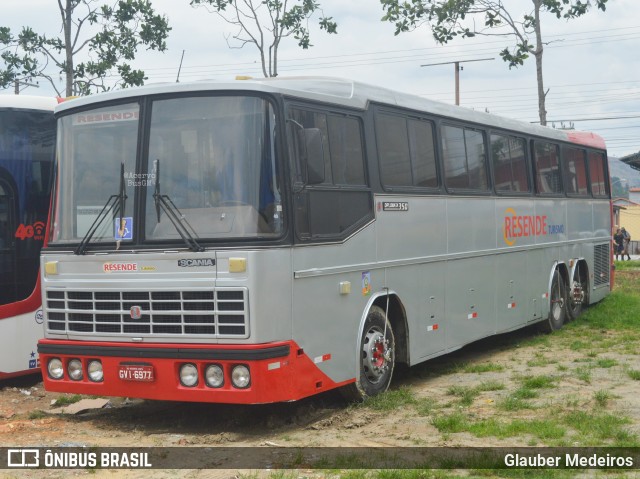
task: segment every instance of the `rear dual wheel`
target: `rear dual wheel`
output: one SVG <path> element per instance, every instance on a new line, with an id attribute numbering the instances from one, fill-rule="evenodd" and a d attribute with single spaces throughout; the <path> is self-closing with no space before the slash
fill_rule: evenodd
<path id="1" fill-rule="evenodd" d="M 582 263 L 578 263 L 575 269 L 568 296 L 568 306 L 567 311 L 569 320 L 577 319 L 587 304 L 588 284 L 586 271 L 581 270 L 587 266 Z"/>
<path id="2" fill-rule="evenodd" d="M 553 276 L 550 294 L 550 309 L 548 318 L 540 324 L 543 331 L 548 332 L 556 331 L 562 328 L 567 318 L 567 309 L 568 303 L 567 286 L 558 269 L 556 269 Z"/>

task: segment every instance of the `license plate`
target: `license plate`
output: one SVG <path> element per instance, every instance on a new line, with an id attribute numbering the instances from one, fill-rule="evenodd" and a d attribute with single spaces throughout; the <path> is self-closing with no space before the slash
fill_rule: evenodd
<path id="1" fill-rule="evenodd" d="M 121 380 L 132 381 L 138 381 L 149 382 L 154 381 L 154 370 L 153 366 L 149 365 L 119 365 L 119 377 Z"/>

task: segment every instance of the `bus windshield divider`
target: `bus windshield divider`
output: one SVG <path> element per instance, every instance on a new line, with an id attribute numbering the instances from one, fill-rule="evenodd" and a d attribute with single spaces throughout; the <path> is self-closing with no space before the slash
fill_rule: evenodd
<path id="1" fill-rule="evenodd" d="M 160 193 L 160 161 L 156 158 L 155 163 L 156 180 L 155 178 L 155 188 L 153 196 L 155 204 L 158 222 L 160 222 L 160 214 L 163 210 L 189 249 L 195 252 L 201 252 L 205 249 L 196 241 L 197 234 L 181 212 L 168 195 L 164 195 Z"/>

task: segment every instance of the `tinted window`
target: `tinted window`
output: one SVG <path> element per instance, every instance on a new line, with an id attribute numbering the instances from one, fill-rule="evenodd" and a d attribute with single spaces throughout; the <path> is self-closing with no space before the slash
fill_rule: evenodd
<path id="1" fill-rule="evenodd" d="M 526 143 L 524 139 L 503 135 L 492 134 L 491 137 L 491 148 L 493 161 L 494 179 L 496 190 L 500 192 L 528 192 L 530 190 L 527 172 L 526 155 Z"/>
<path id="2" fill-rule="evenodd" d="M 442 127 L 444 163 L 445 167 L 446 187 L 454 189 L 462 189 L 482 191 L 488 188 L 486 172 L 486 158 L 483 134 L 477 130 L 448 126 Z"/>
<path id="3" fill-rule="evenodd" d="M 536 141 L 534 144 L 536 183 L 536 189 L 539 194 L 562 194 L 562 186 L 559 168 L 558 149 L 557 145 L 545 142 Z"/>
<path id="4" fill-rule="evenodd" d="M 324 184 L 331 185 L 365 185 L 364 160 L 360 122 L 355 118 L 324 113 L 293 109 L 291 113 L 292 118 L 304 128 L 318 128 L 321 132 L 323 137 L 325 164 L 325 179 Z"/>
<path id="5" fill-rule="evenodd" d="M 590 152 L 588 155 L 590 180 L 591 182 L 591 189 L 593 196 L 600 197 L 607 197 L 608 195 L 606 187 L 605 160 L 604 155 L 600 153 Z"/>
<path id="6" fill-rule="evenodd" d="M 289 131 L 291 146 L 296 143 L 295 131 L 301 128 L 317 128 L 321 130 L 325 163 L 325 180 L 322 184 L 308 185 L 294 196 L 294 218 L 296 234 L 300 240 L 329 240 L 345 236 L 372 217 L 373 211 L 371 194 L 367 184 L 364 162 L 361 121 L 358 117 L 325 112 L 296 109 L 290 109 L 290 118 L 295 122 Z M 299 149 L 291 147 L 296 165 L 300 165 L 301 158 Z"/>
<path id="7" fill-rule="evenodd" d="M 378 146 L 382 183 L 386 186 L 413 186 L 408 135 L 405 119 L 399 116 L 384 114 L 379 114 L 376 119 L 376 133 L 378 141 Z"/>
<path id="8" fill-rule="evenodd" d="M 581 149 L 568 147 L 562 147 L 563 167 L 566 194 L 584 196 L 588 195 L 588 184 L 585 160 L 585 151 Z"/>
<path id="9" fill-rule="evenodd" d="M 365 185 L 364 160 L 359 120 L 353 118 L 328 115 L 329 142 L 330 146 L 331 166 L 333 177 L 333 183 L 337 185 Z"/>
<path id="10" fill-rule="evenodd" d="M 410 186 L 434 188 L 438 186 L 435 159 L 435 151 L 433 137 L 433 126 L 431 122 L 423 120 L 405 118 L 397 115 L 387 114 L 379 114 L 376 118 L 376 131 L 381 169 L 382 183 L 386 186 Z"/>

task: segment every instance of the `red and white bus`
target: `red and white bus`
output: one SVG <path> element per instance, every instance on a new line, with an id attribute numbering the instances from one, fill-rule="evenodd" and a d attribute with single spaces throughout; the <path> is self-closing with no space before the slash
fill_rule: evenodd
<path id="1" fill-rule="evenodd" d="M 40 372 L 37 354 L 37 340 L 43 336 L 39 265 L 40 250 L 44 242 L 50 199 L 51 178 L 55 146 L 55 123 L 52 111 L 57 103 L 54 98 L 14 95 L 1 95 L 0 100 L 0 379 L 31 373 Z"/>
<path id="2" fill-rule="evenodd" d="M 260 403 L 295 400 L 337 387 L 354 397 L 374 396 L 388 388 L 396 362 L 412 365 L 455 350 L 478 339 L 535 324 L 554 331 L 611 292 L 611 208 L 605 143 L 597 136 L 535 126 L 342 79 L 280 78 L 266 80 L 148 86 L 82 98 L 57 107 L 58 149 L 50 240 L 42 255 L 45 338 L 38 343 L 46 389 L 51 391 L 170 400 L 233 403 Z"/>

